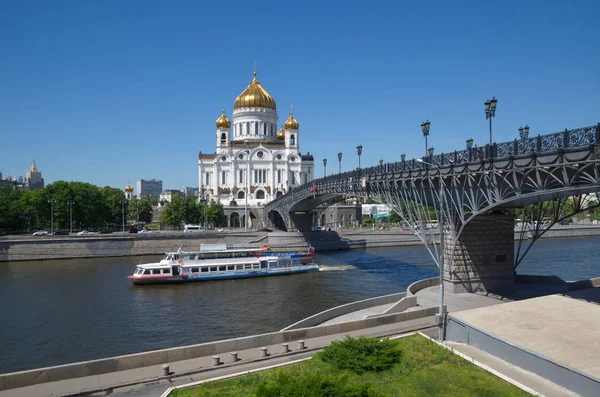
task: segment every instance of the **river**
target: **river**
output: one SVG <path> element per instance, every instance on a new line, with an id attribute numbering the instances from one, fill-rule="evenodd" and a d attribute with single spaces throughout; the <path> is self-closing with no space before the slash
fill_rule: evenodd
<path id="1" fill-rule="evenodd" d="M 353 301 L 391 293 L 403 292 L 411 282 L 436 275 L 437 269 L 424 247 L 396 247 L 315 254 L 315 262 L 322 265 L 322 271 L 298 275 L 159 286 L 132 286 L 126 278 L 143 258 L 136 257 L 82 259 L 0 263 L 0 341 L 0 373 L 9 372 L 151 350 L 192 344 L 253 334 L 275 331 L 322 310 Z M 521 274 L 557 275 L 567 280 L 575 280 L 599 276 L 598 249 L 599 237 L 541 240 L 535 244 L 517 271 Z M 160 257 L 143 257 L 144 263 Z"/>

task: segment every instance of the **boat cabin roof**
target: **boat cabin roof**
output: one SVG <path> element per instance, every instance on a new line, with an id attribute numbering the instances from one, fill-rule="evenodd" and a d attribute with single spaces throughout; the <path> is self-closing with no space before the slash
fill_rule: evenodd
<path id="1" fill-rule="evenodd" d="M 165 255 L 174 254 L 184 255 L 195 254 L 216 254 L 223 253 L 227 254 L 242 253 L 263 252 L 267 250 L 266 248 L 241 248 L 239 249 L 223 249 L 211 250 L 189 251 L 174 251 L 166 252 Z"/>
<path id="2" fill-rule="evenodd" d="M 137 265 L 137 268 L 146 269 L 151 269 L 170 268 L 174 266 L 179 266 L 183 268 L 196 267 L 201 267 L 214 266 L 225 265 L 248 264 L 259 264 L 261 259 L 264 260 L 269 260 L 269 257 L 256 258 L 248 257 L 243 258 L 227 258 L 209 259 L 205 259 L 201 261 L 186 264 L 170 263 L 165 263 L 163 264 L 159 263 L 143 264 Z M 270 260 L 274 260 L 271 257 Z"/>

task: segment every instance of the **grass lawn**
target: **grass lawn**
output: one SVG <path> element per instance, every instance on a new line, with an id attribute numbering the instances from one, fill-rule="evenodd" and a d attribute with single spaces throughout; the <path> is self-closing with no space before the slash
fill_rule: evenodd
<path id="1" fill-rule="evenodd" d="M 224 381 L 208 383 L 192 389 L 178 390 L 171 394 L 172 397 L 253 396 L 269 397 L 282 396 L 288 397 L 297 396 L 436 396 L 460 397 L 469 396 L 479 397 L 491 396 L 529 396 L 529 394 L 484 371 L 419 335 L 393 340 L 397 359 L 391 366 L 378 372 L 368 371 L 358 371 L 339 369 L 340 365 L 327 359 L 323 354 L 319 354 L 311 360 L 273 370 L 256 373 Z M 367 353 L 352 351 L 351 354 L 361 356 L 357 363 L 367 363 L 371 358 Z M 348 361 L 348 356 L 336 351 L 341 362 Z"/>

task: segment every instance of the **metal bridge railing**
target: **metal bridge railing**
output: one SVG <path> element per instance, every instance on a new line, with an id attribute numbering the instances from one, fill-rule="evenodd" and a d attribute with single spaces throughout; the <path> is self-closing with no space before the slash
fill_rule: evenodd
<path id="1" fill-rule="evenodd" d="M 527 133 L 522 133 L 519 139 L 480 147 L 471 147 L 449 153 L 445 153 L 429 156 L 425 159 L 428 163 L 433 164 L 441 168 L 481 161 L 504 159 L 512 157 L 521 157 L 584 147 L 600 143 L 600 124 L 548 134 L 529 137 Z M 318 185 L 340 182 L 349 183 L 359 183 L 360 178 L 377 174 L 407 171 L 421 171 L 431 167 L 425 163 L 412 159 L 358 169 L 317 179 L 293 188 L 289 192 L 297 192 L 307 189 L 312 189 Z M 287 194 L 270 202 L 268 206 L 283 199 Z"/>

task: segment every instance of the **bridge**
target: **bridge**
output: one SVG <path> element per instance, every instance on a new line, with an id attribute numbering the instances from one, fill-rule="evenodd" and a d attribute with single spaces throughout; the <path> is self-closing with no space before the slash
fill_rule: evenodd
<path id="1" fill-rule="evenodd" d="M 467 140 L 465 148 L 449 153 L 433 154 L 417 159 L 407 160 L 403 154 L 399 161 L 327 176 L 294 188 L 284 195 L 265 205 L 264 213 L 270 225 L 285 230 L 311 230 L 318 209 L 355 197 L 369 199 L 389 206 L 420 239 L 427 248 L 435 262 L 443 271 L 444 282 L 453 292 L 484 290 L 510 285 L 513 281 L 516 269 L 535 241 L 556 223 L 576 214 L 594 209 L 599 206 L 598 193 L 600 189 L 600 124 L 530 137 L 527 130 L 520 130 L 520 136 L 512 141 L 477 147 L 472 147 L 472 140 Z M 515 220 L 515 208 L 527 222 L 521 222 L 519 245 L 514 249 Z M 440 228 L 426 228 L 432 224 L 438 224 Z"/>

